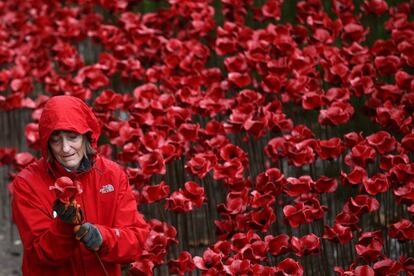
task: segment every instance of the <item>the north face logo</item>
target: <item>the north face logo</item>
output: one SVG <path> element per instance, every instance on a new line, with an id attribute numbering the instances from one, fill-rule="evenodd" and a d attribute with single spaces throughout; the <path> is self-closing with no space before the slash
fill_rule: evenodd
<path id="1" fill-rule="evenodd" d="M 114 190 L 114 188 L 112 184 L 105 184 L 107 185 L 103 185 L 101 189 L 98 191 L 103 194 L 106 193 L 113 192 Z"/>

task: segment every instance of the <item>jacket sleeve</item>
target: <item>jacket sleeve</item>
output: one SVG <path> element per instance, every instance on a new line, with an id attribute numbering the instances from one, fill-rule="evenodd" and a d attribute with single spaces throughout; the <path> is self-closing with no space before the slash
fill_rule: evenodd
<path id="1" fill-rule="evenodd" d="M 120 177 L 119 192 L 116 204 L 114 227 L 109 227 L 101 225 L 96 225 L 98 228 L 103 238 L 103 244 L 99 252 L 102 259 L 107 262 L 124 263 L 129 263 L 134 261 L 142 254 L 143 248 L 149 232 L 149 227 L 142 215 L 138 212 L 136 200 L 128 181 L 126 174 L 122 172 Z"/>
<path id="2" fill-rule="evenodd" d="M 39 198 L 34 188 L 23 179 L 17 176 L 12 185 L 12 215 L 14 223 L 17 225 L 24 249 L 30 260 L 42 264 L 53 266 L 57 266 L 65 262 L 73 255 L 78 243 L 74 237 L 73 230 L 73 226 L 66 224 L 57 218 L 53 219 L 50 214 L 51 206 L 45 206 Z"/>

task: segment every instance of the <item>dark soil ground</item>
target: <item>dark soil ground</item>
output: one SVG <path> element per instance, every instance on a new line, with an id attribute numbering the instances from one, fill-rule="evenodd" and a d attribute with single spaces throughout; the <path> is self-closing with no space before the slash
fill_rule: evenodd
<path id="1" fill-rule="evenodd" d="M 0 276 L 4 276 L 21 275 L 21 269 L 22 247 L 16 226 L 11 222 L 10 199 L 8 188 L 8 179 L 7 174 L 8 172 L 6 168 L 0 166 Z"/>
<path id="2" fill-rule="evenodd" d="M 17 231 L 14 226 L 10 227 L 10 222 L 6 222 L 2 221 L 0 227 L 0 276 L 21 275 L 21 260 L 22 250 L 20 240 L 19 240 Z"/>

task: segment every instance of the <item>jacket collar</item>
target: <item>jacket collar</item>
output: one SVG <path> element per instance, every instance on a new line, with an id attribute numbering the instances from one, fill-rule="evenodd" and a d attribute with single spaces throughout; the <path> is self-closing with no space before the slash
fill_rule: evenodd
<path id="1" fill-rule="evenodd" d="M 51 162 L 44 161 L 47 163 L 48 172 L 55 178 L 58 178 L 64 176 L 71 178 L 72 180 L 76 178 L 78 175 L 89 172 L 96 167 L 96 156 L 92 156 L 89 158 L 83 158 L 79 168 L 78 169 L 73 171 L 66 168 L 57 161 L 55 159 Z"/>

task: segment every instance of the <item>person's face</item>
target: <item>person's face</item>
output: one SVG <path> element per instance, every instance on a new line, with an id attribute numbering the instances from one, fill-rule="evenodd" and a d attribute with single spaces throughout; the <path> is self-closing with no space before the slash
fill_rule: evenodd
<path id="1" fill-rule="evenodd" d="M 55 159 L 66 168 L 73 170 L 78 168 L 84 156 L 85 156 L 86 148 L 84 141 L 84 136 L 80 134 L 75 132 L 65 131 L 56 131 L 49 137 L 49 145 Z"/>

